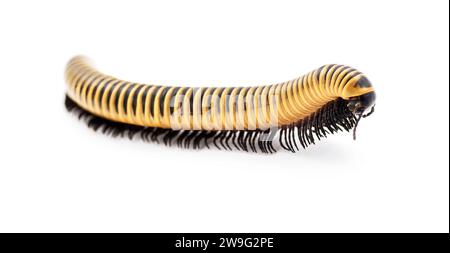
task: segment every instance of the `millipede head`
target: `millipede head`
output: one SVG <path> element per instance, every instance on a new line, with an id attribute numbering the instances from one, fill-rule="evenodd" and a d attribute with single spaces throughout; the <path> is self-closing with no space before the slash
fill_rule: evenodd
<path id="1" fill-rule="evenodd" d="M 372 91 L 365 94 L 355 97 L 351 98 L 348 102 L 347 106 L 352 113 L 356 116 L 362 115 L 363 117 L 365 116 L 369 116 L 374 110 L 376 95 L 374 91 Z"/>
<path id="2" fill-rule="evenodd" d="M 363 76 L 363 77 L 358 80 L 354 85 L 349 85 L 345 91 L 348 95 L 352 93 L 356 95 L 348 97 L 347 107 L 352 114 L 356 117 L 356 121 L 353 130 L 353 139 L 356 139 L 356 130 L 359 122 L 361 118 L 364 118 L 370 115 L 374 112 L 375 103 L 376 99 L 376 94 L 370 82 L 367 78 Z"/>
<path id="3" fill-rule="evenodd" d="M 355 96 L 349 97 L 347 106 L 350 111 L 356 116 L 360 116 L 365 117 L 369 116 L 374 110 L 375 103 L 376 99 L 376 95 L 371 83 L 367 78 L 363 76 L 363 77 L 358 80 L 349 90 L 359 95 Z"/>

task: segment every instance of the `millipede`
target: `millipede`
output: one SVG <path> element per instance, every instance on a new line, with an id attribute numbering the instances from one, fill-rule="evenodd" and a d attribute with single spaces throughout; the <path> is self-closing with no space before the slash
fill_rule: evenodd
<path id="1" fill-rule="evenodd" d="M 151 85 L 126 81 L 101 73 L 92 66 L 85 56 L 76 56 L 67 63 L 65 74 L 67 89 L 65 101 L 67 111 L 74 113 L 92 129 L 116 137 L 140 138 L 145 141 L 160 143 L 170 146 L 198 149 L 214 147 L 221 150 L 237 150 L 251 152 L 273 153 L 280 149 L 296 152 L 332 134 L 342 131 L 353 131 L 353 138 L 356 139 L 356 129 L 361 118 L 365 118 L 374 112 L 376 94 L 371 83 L 364 74 L 350 67 L 336 64 L 325 65 L 298 78 L 272 85 L 241 87 L 192 87 Z"/>

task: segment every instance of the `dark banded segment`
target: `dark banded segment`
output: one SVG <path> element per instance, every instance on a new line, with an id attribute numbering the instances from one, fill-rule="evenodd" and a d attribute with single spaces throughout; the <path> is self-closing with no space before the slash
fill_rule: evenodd
<path id="1" fill-rule="evenodd" d="M 131 110 L 132 111 L 136 111 L 132 108 L 128 108 L 128 100 L 131 92 L 136 88 L 137 84 L 133 83 L 133 84 L 128 85 L 126 89 L 124 89 L 122 93 L 123 93 L 122 107 L 124 111 L 124 115 L 127 115 L 127 112 Z"/>
<path id="2" fill-rule="evenodd" d="M 130 104 L 131 104 L 131 108 L 133 116 L 135 117 L 139 117 L 139 115 L 137 115 L 138 111 L 137 105 L 138 103 L 138 98 L 141 91 L 149 88 L 150 87 L 145 85 L 139 84 L 137 84 L 138 86 L 131 97 L 130 94 L 127 94 L 129 100 L 131 100 L 132 101 L 128 101 L 127 105 Z M 144 106 L 145 106 L 142 102 L 142 98 L 140 103 L 141 107 L 141 112 L 145 111 L 144 110 Z"/>
<path id="3" fill-rule="evenodd" d="M 121 108 L 119 107 L 123 106 L 119 103 L 123 90 L 124 92 L 128 84 L 129 83 L 123 82 L 118 86 L 118 87 L 116 90 L 115 94 L 113 94 L 114 96 L 114 102 L 110 104 L 112 104 L 114 105 L 112 109 L 111 107 L 110 110 L 115 110 L 115 113 L 118 114 L 120 113 L 118 112 L 125 109 L 125 107 Z"/>

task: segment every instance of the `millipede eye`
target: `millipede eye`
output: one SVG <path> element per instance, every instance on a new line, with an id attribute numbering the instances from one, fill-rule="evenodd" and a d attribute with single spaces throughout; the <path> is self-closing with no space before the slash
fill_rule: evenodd
<path id="1" fill-rule="evenodd" d="M 354 101 L 350 101 L 347 105 L 348 109 L 353 112 L 358 106 L 357 105 L 359 104 Z"/>

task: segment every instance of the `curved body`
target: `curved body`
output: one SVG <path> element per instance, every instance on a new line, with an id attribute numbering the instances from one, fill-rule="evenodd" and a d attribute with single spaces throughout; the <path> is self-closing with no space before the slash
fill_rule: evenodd
<path id="1" fill-rule="evenodd" d="M 66 69 L 66 79 L 68 87 L 66 105 L 69 110 L 75 107 L 95 118 L 90 121 L 89 125 L 103 124 L 107 121 L 128 131 L 134 126 L 144 130 L 152 128 L 157 135 L 165 130 L 174 132 L 165 134 L 171 138 L 186 136 L 210 136 L 233 141 L 236 136 L 241 136 L 243 144 L 257 141 L 253 135 L 260 135 L 261 131 L 274 128 L 281 129 L 279 134 L 281 147 L 293 151 L 296 145 L 294 135 L 298 135 L 298 139 L 303 147 L 314 142 L 314 134 L 318 139 L 343 128 L 347 131 L 357 125 L 357 116 L 361 117 L 368 108 L 373 108 L 375 94 L 369 80 L 360 72 L 347 66 L 333 64 L 324 66 L 296 79 L 272 85 L 248 87 L 183 87 L 142 84 L 121 80 L 102 73 L 93 68 L 84 57 L 78 56 L 70 60 Z M 291 138 L 295 143 L 288 143 Z M 283 137 L 286 141 L 283 146 Z"/>
<path id="2" fill-rule="evenodd" d="M 219 130 L 266 129 L 272 126 L 282 126 L 294 123 L 307 117 L 329 102 L 339 98 L 348 99 L 374 90 L 372 87 L 355 87 L 364 76 L 357 70 L 341 65 L 327 65 L 296 79 L 277 84 L 253 87 L 216 87 L 202 88 L 148 85 L 125 81 L 100 73 L 89 65 L 84 57 L 76 57 L 68 63 L 66 74 L 69 97 L 86 110 L 96 115 L 113 121 L 142 126 L 178 129 L 192 129 Z"/>

